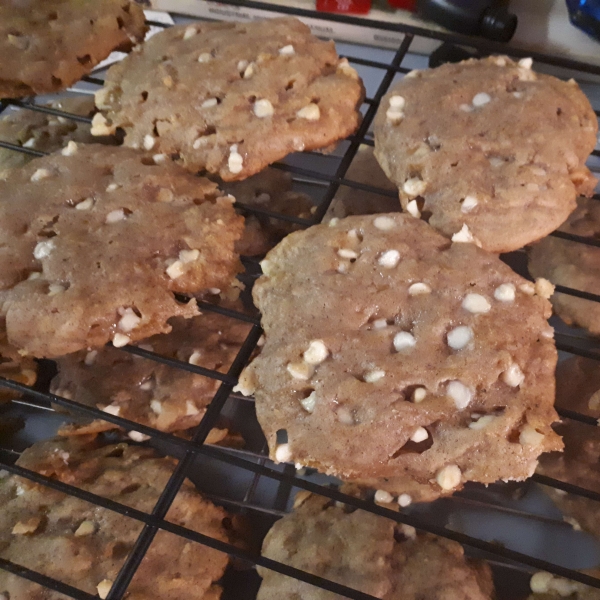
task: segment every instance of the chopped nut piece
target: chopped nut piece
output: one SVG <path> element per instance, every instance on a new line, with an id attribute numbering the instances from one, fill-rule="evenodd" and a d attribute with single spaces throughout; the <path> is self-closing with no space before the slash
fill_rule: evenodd
<path id="1" fill-rule="evenodd" d="M 394 95 L 390 97 L 389 102 L 390 107 L 398 108 L 399 109 L 403 109 L 405 106 L 405 98 L 399 95 Z"/>
<path id="2" fill-rule="evenodd" d="M 83 200 L 75 205 L 76 210 L 87 210 L 91 209 L 94 204 L 94 202 L 93 198 L 88 198 L 84 200 Z"/>
<path id="3" fill-rule="evenodd" d="M 209 62 L 210 61 L 212 57 L 210 53 L 208 53 L 204 52 L 206 53 L 201 53 L 198 58 L 198 62 L 203 63 Z"/>
<path id="4" fill-rule="evenodd" d="M 485 415 L 480 417 L 475 421 L 469 424 L 469 428 L 473 430 L 479 430 L 483 429 L 493 422 L 497 417 L 490 415 Z"/>
<path id="5" fill-rule="evenodd" d="M 197 34 L 197 30 L 194 26 L 190 26 L 185 29 L 183 36 L 184 41 L 193 37 Z"/>
<path id="6" fill-rule="evenodd" d="M 451 241 L 457 243 L 474 243 L 480 247 L 481 245 L 479 241 L 473 236 L 466 224 L 463 225 L 460 231 L 452 235 Z"/>
<path id="7" fill-rule="evenodd" d="M 121 411 L 121 407 L 115 404 L 111 404 L 103 408 L 103 412 L 105 412 L 114 416 L 119 416 Z"/>
<path id="8" fill-rule="evenodd" d="M 344 248 L 337 250 L 337 253 L 340 257 L 348 259 L 355 259 L 359 256 L 357 252 L 353 250 Z"/>
<path id="9" fill-rule="evenodd" d="M 103 579 L 97 586 L 98 595 L 102 600 L 106 599 L 112 587 L 113 583 L 110 579 Z"/>
<path id="10" fill-rule="evenodd" d="M 118 310 L 121 317 L 117 325 L 119 329 L 125 332 L 129 332 L 138 327 L 142 319 L 135 312 L 132 308 L 127 308 Z"/>
<path id="11" fill-rule="evenodd" d="M 530 56 L 526 58 L 520 59 L 518 62 L 519 67 L 526 69 L 530 69 L 532 68 L 533 60 Z"/>
<path id="12" fill-rule="evenodd" d="M 92 136 L 104 136 L 113 135 L 116 131 L 116 127 L 112 125 L 108 125 L 108 120 L 100 113 L 96 113 L 92 120 L 92 126 L 90 132 Z"/>
<path id="13" fill-rule="evenodd" d="M 12 535 L 25 535 L 35 533 L 41 523 L 41 517 L 32 517 L 26 521 L 20 521 L 15 524 L 12 530 Z"/>
<path id="14" fill-rule="evenodd" d="M 411 200 L 407 205 L 407 212 L 412 216 L 415 218 L 419 218 L 421 217 L 421 213 L 418 207 L 417 201 L 415 200 Z"/>
<path id="15" fill-rule="evenodd" d="M 543 298 L 548 299 L 554 294 L 555 286 L 551 282 L 546 279 L 542 278 L 536 278 L 535 285 L 535 293 L 539 296 Z"/>
<path id="16" fill-rule="evenodd" d="M 91 534 L 95 532 L 95 526 L 93 522 L 88 520 L 83 520 L 78 528 L 73 534 L 78 537 L 82 536 L 86 536 Z"/>
<path id="17" fill-rule="evenodd" d="M 117 209 L 108 213 L 106 217 L 106 224 L 112 224 L 124 220 L 126 217 L 125 213 L 123 209 Z"/>
<path id="18" fill-rule="evenodd" d="M 185 272 L 183 265 L 183 261 L 177 260 L 170 264 L 166 270 L 167 275 L 172 279 L 176 279 L 182 276 Z"/>

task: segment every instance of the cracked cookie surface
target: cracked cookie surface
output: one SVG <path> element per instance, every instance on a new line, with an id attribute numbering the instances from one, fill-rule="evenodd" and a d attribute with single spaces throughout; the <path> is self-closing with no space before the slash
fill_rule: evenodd
<path id="1" fill-rule="evenodd" d="M 194 299 L 184 303 L 176 301 L 175 294 L 201 294 L 211 288 L 226 289 L 241 266 L 233 247 L 243 230 L 243 219 L 235 214 L 232 197 L 222 197 L 216 185 L 206 179 L 194 177 L 173 163 L 156 164 L 151 157 L 127 148 L 79 144 L 31 162 L 0 182 L 0 193 L 4 200 L 0 208 L 0 315 L 5 322 L 9 343 L 36 357 L 61 356 L 84 348 L 101 346 L 110 340 L 120 345 L 170 331 L 167 319 L 174 316 L 190 317 L 198 313 Z"/>
<path id="2" fill-rule="evenodd" d="M 129 50 L 136 43 L 142 41 L 146 30 L 142 7 L 132 0 L 95 0 L 91 2 L 83 2 L 76 0 L 19 0 L 10 0 L 0 4 L 0 54 L 3 58 L 0 67 L 0 98 L 13 98 L 59 91 L 68 87 L 88 73 L 114 50 Z"/>
<path id="3" fill-rule="evenodd" d="M 544 237 L 563 223 L 574 209 L 577 195 L 591 195 L 597 182 L 584 163 L 596 144 L 597 119 L 586 97 L 574 81 L 567 82 L 532 71 L 530 58 L 516 63 L 506 57 L 488 57 L 410 73 L 383 98 L 374 122 L 375 154 L 384 171 L 398 186 L 402 207 L 414 216 L 428 218 L 428 223 L 449 238 L 468 228 L 461 234 L 473 236 L 483 248 L 493 252 L 509 252 Z"/>
<path id="4" fill-rule="evenodd" d="M 253 298 L 261 311 L 266 340 L 260 354 L 241 374 L 239 391 L 255 394 L 257 416 L 269 443 L 270 457 L 280 462 L 290 461 L 395 494 L 409 493 L 413 501 L 428 500 L 460 488 L 465 481 L 492 482 L 498 480 L 525 479 L 533 473 L 540 453 L 563 447 L 550 425 L 558 418 L 553 408 L 556 355 L 553 333 L 546 320 L 550 313 L 547 282 L 529 283 L 494 256 L 469 243 L 451 243 L 425 223 L 402 213 L 348 218 L 289 235 L 261 262 L 264 274 L 254 285 Z M 276 440 L 282 431 L 287 433 L 287 443 Z"/>
<path id="5" fill-rule="evenodd" d="M 296 19 L 286 17 L 248 23 L 200 23 L 171 27 L 153 37 L 122 61 L 108 70 L 104 88 L 96 92 L 96 103 L 105 115 L 96 117 L 93 133 L 104 134 L 122 126 L 126 133 L 125 145 L 175 155 L 186 168 L 193 171 L 203 170 L 217 174 L 224 180 L 244 179 L 292 152 L 325 148 L 346 137 L 358 127 L 360 117 L 358 109 L 363 97 L 363 87 L 355 70 L 337 56 L 333 42 L 323 42 L 312 36 L 308 27 Z"/>

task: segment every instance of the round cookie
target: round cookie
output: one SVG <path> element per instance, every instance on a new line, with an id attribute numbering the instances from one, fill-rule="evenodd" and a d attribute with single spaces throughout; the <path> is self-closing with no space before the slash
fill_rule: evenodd
<path id="1" fill-rule="evenodd" d="M 95 117 L 92 133 L 102 135 L 121 127 L 126 131 L 125 145 L 175 155 L 191 171 L 205 170 L 217 174 L 224 180 L 244 179 L 292 152 L 325 148 L 354 132 L 360 121 L 358 109 L 365 92 L 355 70 L 337 56 L 333 42 L 323 42 L 312 36 L 308 27 L 295 18 L 285 17 L 246 23 L 199 23 L 172 27 L 154 36 L 122 61 L 108 69 L 104 87 L 96 93 L 96 104 L 104 113 Z"/>
<path id="2" fill-rule="evenodd" d="M 600 589 L 587 586 L 581 583 L 556 576 L 546 572 L 537 572 L 531 577 L 530 586 L 533 593 L 528 598 L 528 600 L 555 600 L 567 598 L 570 600 L 600 600 Z M 582 571 L 591 576 L 600 577 L 600 569 L 589 569 Z"/>
<path id="3" fill-rule="evenodd" d="M 0 120 L 0 140 L 47 153 L 56 151 L 66 146 L 69 141 L 80 143 L 104 143 L 117 145 L 116 137 L 110 136 L 105 139 L 91 136 L 89 124 L 26 109 L 21 109 L 17 111 L 5 112 Z M 52 102 L 44 106 L 80 116 L 91 117 L 95 111 L 93 96 L 82 96 L 68 97 Z M 0 147 L 0 179 L 5 179 L 11 169 L 20 167 L 35 159 L 32 155 Z"/>
<path id="4" fill-rule="evenodd" d="M 314 206 L 309 196 L 293 189 L 293 183 L 291 174 L 275 168 L 268 168 L 240 182 L 227 182 L 217 181 L 220 188 L 226 193 L 233 195 L 236 199 L 236 203 L 252 208 L 264 209 L 279 214 L 307 219 L 311 217 Z M 240 255 L 253 256 L 266 253 L 286 235 L 302 227 L 295 223 L 256 213 L 241 211 L 245 216 L 245 225 L 243 237 L 236 243 L 236 250 Z"/>
<path id="5" fill-rule="evenodd" d="M 264 540 L 262 554 L 269 558 L 386 600 L 485 600 L 493 598 L 493 584 L 489 567 L 485 563 L 465 560 L 463 548 L 455 542 L 427 534 L 417 534 L 413 528 L 396 524 L 391 520 L 360 510 L 351 511 L 350 507 L 339 506 L 325 498 L 301 492 L 296 498 L 294 511 L 274 524 Z M 331 600 L 343 597 L 258 566 L 257 571 L 264 578 L 256 600 L 274 600 L 284 598 L 301 598 L 307 600 Z"/>
<path id="6" fill-rule="evenodd" d="M 89 406 L 101 408 L 108 412 L 163 431 L 179 431 L 191 428 L 199 423 L 221 382 L 217 380 L 136 356 L 107 346 L 98 350 L 84 351 L 57 359 L 59 372 L 51 384 L 51 392 Z M 167 334 L 160 334 L 144 340 L 136 345 L 165 357 L 179 360 L 222 372 L 226 372 L 236 356 L 250 329 L 248 324 L 233 318 L 208 311 L 201 315 L 187 320 L 179 317 L 171 319 L 172 331 Z M 96 431 L 117 428 L 113 424 L 103 421 L 96 421 Z M 133 440 L 141 434 L 132 433 Z"/>
<path id="7" fill-rule="evenodd" d="M 71 144 L 61 152 L 37 159 L 0 181 L 0 194 L 3 200 L 0 210 L 0 317 L 5 320 L 9 343 L 30 355 L 41 357 L 61 356 L 84 348 L 101 346 L 110 340 L 118 346 L 171 330 L 166 320 L 173 316 L 191 317 L 198 313 L 194 299 L 185 304 L 177 301 L 174 293 L 199 294 L 211 288 L 225 289 L 241 266 L 233 245 L 242 233 L 243 219 L 235 214 L 231 197 L 222 197 L 215 184 L 205 179 L 194 177 L 173 163 L 155 164 L 152 158 L 128 148 Z"/>
<path id="8" fill-rule="evenodd" d="M 143 9 L 135 2 L 130 0 L 95 0 L 91 2 L 82 2 L 78 0 L 10 0 L 0 4 L 0 54 L 3 58 L 0 65 L 0 98 L 13 98 L 54 92 L 67 88 L 88 73 L 114 50 L 129 50 L 134 44 L 143 40 L 145 29 Z"/>
<path id="9" fill-rule="evenodd" d="M 142 529 L 140 522 L 11 475 L 0 484 L 0 556 L 105 599 L 120 568 Z M 79 437 L 75 440 L 56 439 L 36 444 L 23 453 L 17 464 L 49 477 L 148 513 L 152 511 L 173 470 L 174 464 L 170 459 L 156 457 L 152 449 L 122 445 L 102 446 Z M 159 531 L 129 586 L 127 597 L 136 600 L 157 596 L 171 600 L 217 600 L 220 596 L 220 588 L 216 582 L 221 578 L 228 561 L 227 555 L 164 531 Z M 223 541 L 228 541 L 228 534 L 223 524 L 227 512 L 202 497 L 190 482 L 185 481 L 166 517 L 167 520 Z M 0 594 L 14 600 L 63 600 L 63 596 L 0 569 Z"/>
<path id="10" fill-rule="evenodd" d="M 557 284 L 595 294 L 600 294 L 600 248 L 575 241 L 565 240 L 553 237 L 547 237 L 532 247 L 529 254 L 529 270 L 532 275 L 546 278 Z M 552 298 L 553 310 L 565 323 L 582 327 L 594 335 L 600 335 L 600 303 L 564 294 L 558 293 Z M 559 230 L 567 233 L 589 238 L 596 242 L 600 234 L 600 202 L 592 199 L 578 198 L 576 209 Z"/>
<path id="11" fill-rule="evenodd" d="M 592 195 L 596 180 L 584 164 L 596 143 L 597 119 L 588 100 L 573 80 L 567 82 L 532 71 L 530 58 L 516 63 L 506 57 L 490 57 L 479 60 L 472 59 L 456 64 L 447 64 L 435 69 L 410 73 L 383 98 L 374 122 L 375 155 L 388 177 L 398 185 L 402 207 L 414 216 L 428 218 L 428 223 L 449 238 L 471 236 L 484 248 L 493 252 L 509 252 L 544 237 L 563 223 L 574 209 L 576 195 Z"/>
<path id="12" fill-rule="evenodd" d="M 453 491 L 469 480 L 489 483 L 501 479 L 525 479 L 533 473 L 540 453 L 563 447 L 550 425 L 557 419 L 553 406 L 556 353 L 552 331 L 545 319 L 550 315 L 547 282 L 529 283 L 494 256 L 468 243 L 451 243 L 426 224 L 402 213 L 373 216 L 349 217 L 288 235 L 261 263 L 264 274 L 254 285 L 253 298 L 261 311 L 266 340 L 259 356 L 243 371 L 238 390 L 255 395 L 257 416 L 269 443 L 271 459 L 290 461 L 396 494 L 409 493 L 414 501 L 428 500 Z"/>

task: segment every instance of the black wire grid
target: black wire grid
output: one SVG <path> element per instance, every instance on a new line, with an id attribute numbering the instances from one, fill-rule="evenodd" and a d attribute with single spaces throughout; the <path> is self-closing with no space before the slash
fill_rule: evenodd
<path id="1" fill-rule="evenodd" d="M 128 586 L 158 530 L 164 530 L 223 552 L 252 564 L 259 565 L 354 600 L 376 600 L 372 596 L 166 521 L 165 517 L 185 478 L 192 475 L 194 461 L 199 458 L 214 460 L 227 469 L 239 469 L 251 476 L 242 501 L 216 498 L 222 503 L 252 514 L 257 511 L 276 517 L 282 515 L 292 488 L 300 488 L 346 504 L 455 541 L 486 556 L 492 563 L 528 571 L 544 570 L 600 589 L 600 579 L 448 528 L 418 514 L 391 511 L 370 501 L 347 496 L 336 489 L 304 478 L 290 465 L 281 468 L 269 462 L 264 451 L 238 450 L 204 444 L 207 436 L 221 415 L 227 401 L 246 404 L 252 400 L 232 393 L 238 377 L 259 341 L 261 330 L 258 317 L 200 302 L 201 309 L 217 312 L 251 324 L 249 334 L 226 374 L 160 356 L 150 351 L 130 346 L 121 350 L 218 380 L 220 385 L 205 415 L 189 440 L 178 437 L 67 399 L 5 379 L 0 378 L 0 386 L 24 395 L 24 400 L 13 400 L 40 411 L 55 405 L 86 418 L 101 419 L 151 437 L 154 443 L 165 444 L 179 460 L 150 515 L 135 509 L 14 465 L 17 454 L 13 449 L 0 448 L 0 467 L 8 472 L 139 521 L 144 526 L 113 584 L 107 600 L 120 600 L 126 594 Z M 600 67 L 573 60 L 509 48 L 494 42 L 385 22 L 369 21 L 367 26 L 403 33 L 405 37 L 389 63 L 347 56 L 351 63 L 381 70 L 384 74 L 374 96 L 364 100 L 364 118 L 357 132 L 350 138 L 333 176 L 283 162 L 273 166 L 290 172 L 296 181 L 319 187 L 322 193 L 311 219 L 304 219 L 246 206 L 241 207 L 243 211 L 293 222 L 305 227 L 321 221 L 341 186 L 394 197 L 396 193 L 346 178 L 346 174 L 360 145 L 374 145 L 369 130 L 380 101 L 396 76 L 410 71 L 403 64 L 414 38 L 418 36 L 471 48 L 480 54 L 503 53 L 517 58 L 532 56 L 538 64 L 567 69 L 576 80 L 583 75 L 600 76 Z M 0 568 L 77 600 L 90 600 L 97 597 L 60 581 L 0 558 Z M 556 333 L 557 349 L 600 361 L 600 343 L 572 332 Z M 253 499 L 261 477 L 275 482 L 279 490 L 280 510 L 260 507 Z M 0 100 L 0 113 L 12 106 L 86 123 L 92 119 L 19 100 Z M 535 473 L 531 481 L 599 502 L 599 493 Z M 313 11 L 248 1 L 228 0 L 228 4 L 309 17 L 318 16 Z M 452 498 L 472 507 L 483 506 L 524 515 L 521 511 L 504 508 L 494 503 L 487 494 L 482 501 L 458 495 Z M 598 426 L 595 419 L 569 410 L 557 409 L 560 416 L 594 427 Z M 349 24 L 364 25 L 364 20 L 350 16 L 318 13 L 320 18 Z M 600 296 L 557 285 L 558 292 L 598 302 Z M 554 236 L 594 246 L 600 246 L 600 241 L 558 232 Z M 0 147 L 41 157 L 42 152 L 0 141 Z M 247 274 L 251 279 L 260 272 L 256 260 L 246 259 Z M 103 80 L 88 76 L 83 78 L 89 85 L 101 86 Z M 551 519 L 541 516 L 527 515 L 542 521 Z M 594 150 L 593 157 L 600 157 L 600 151 Z"/>

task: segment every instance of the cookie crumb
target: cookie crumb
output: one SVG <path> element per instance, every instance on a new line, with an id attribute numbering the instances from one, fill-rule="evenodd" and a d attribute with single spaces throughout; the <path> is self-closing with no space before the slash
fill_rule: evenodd
<path id="1" fill-rule="evenodd" d="M 116 127 L 108 124 L 109 123 L 102 113 L 96 113 L 92 120 L 92 126 L 90 132 L 92 136 L 104 136 L 113 135 L 116 131 Z"/>
<path id="2" fill-rule="evenodd" d="M 460 485 L 462 472 L 457 465 L 447 465 L 438 472 L 436 476 L 436 481 L 441 488 L 446 491 L 454 489 Z"/>
<path id="3" fill-rule="evenodd" d="M 551 282 L 544 278 L 536 278 L 535 283 L 535 293 L 543 298 L 548 300 L 554 294 L 555 286 Z"/>

